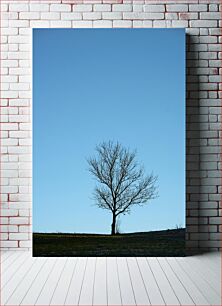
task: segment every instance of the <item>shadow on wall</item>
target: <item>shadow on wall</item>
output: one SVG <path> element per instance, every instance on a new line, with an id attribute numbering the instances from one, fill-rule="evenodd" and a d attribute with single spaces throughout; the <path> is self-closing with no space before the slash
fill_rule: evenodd
<path id="1" fill-rule="evenodd" d="M 186 115 L 186 245 L 187 255 L 203 253 L 210 250 L 209 245 L 209 237 L 210 225 L 208 224 L 209 220 L 206 216 L 202 217 L 201 210 L 208 208 L 208 195 L 206 192 L 206 186 L 201 186 L 201 177 L 203 177 L 206 170 L 201 169 L 201 161 L 203 154 L 201 147 L 207 145 L 207 139 L 201 139 L 201 130 L 207 129 L 203 126 L 209 123 L 202 123 L 200 99 L 205 98 L 204 93 L 200 91 L 200 83 L 199 68 L 198 49 L 199 45 L 196 40 L 198 36 L 193 37 L 187 34 L 186 37 Z"/>
<path id="2" fill-rule="evenodd" d="M 195 44 L 194 38 L 190 35 L 186 34 L 186 245 L 187 255 L 199 253 L 200 252 L 199 247 L 198 235 L 199 229 L 199 216 L 198 212 L 199 208 L 200 192 L 200 137 L 199 106 L 199 100 L 200 96 L 199 91 L 199 76 L 197 73 L 198 53 L 197 48 L 198 44 Z"/>

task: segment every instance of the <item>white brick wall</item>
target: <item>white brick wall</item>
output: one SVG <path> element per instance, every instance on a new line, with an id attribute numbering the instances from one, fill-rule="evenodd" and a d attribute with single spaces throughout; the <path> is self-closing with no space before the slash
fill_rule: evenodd
<path id="1" fill-rule="evenodd" d="M 98 27 L 125 27 L 129 28 L 148 27 L 186 27 L 187 37 L 187 99 L 186 103 L 187 125 L 187 199 L 186 205 L 187 219 L 187 247 L 193 251 L 199 248 L 206 250 L 215 250 L 221 248 L 222 227 L 220 206 L 221 202 L 221 170 L 219 141 L 221 122 L 221 56 L 221 33 L 219 22 L 221 15 L 221 9 L 220 0 L 87 0 L 62 0 L 38 1 L 34 0 L 18 1 L 1 1 L 1 132 L 1 215 L 0 219 L 1 233 L 1 247 L 6 249 L 27 248 L 31 247 L 31 217 L 32 213 L 31 196 L 31 64 L 31 28 L 38 27 L 66 27 L 71 28 Z"/>

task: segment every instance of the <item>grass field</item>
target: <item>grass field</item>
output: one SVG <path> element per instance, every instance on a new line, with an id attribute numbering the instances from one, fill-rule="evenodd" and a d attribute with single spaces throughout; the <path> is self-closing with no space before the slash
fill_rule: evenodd
<path id="1" fill-rule="evenodd" d="M 109 235 L 93 234 L 48 233 L 33 233 L 33 256 L 37 257 L 42 256 L 67 256 L 71 257 L 78 256 L 155 256 L 185 256 L 185 229 L 177 229 L 171 230 L 132 233 L 118 234 L 114 236 Z"/>

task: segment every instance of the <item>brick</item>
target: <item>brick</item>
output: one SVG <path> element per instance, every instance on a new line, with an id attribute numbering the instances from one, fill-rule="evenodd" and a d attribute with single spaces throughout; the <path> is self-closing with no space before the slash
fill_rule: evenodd
<path id="1" fill-rule="evenodd" d="M 152 21 L 148 20 L 143 20 L 142 23 L 143 23 L 143 27 L 146 28 L 152 28 L 153 26 Z"/>
<path id="2" fill-rule="evenodd" d="M 167 28 L 172 27 L 172 23 L 171 20 L 154 20 L 153 23 L 154 28 Z"/>
<path id="3" fill-rule="evenodd" d="M 199 42 L 202 43 L 212 44 L 217 43 L 217 37 L 215 36 L 200 36 L 199 38 Z M 209 47 L 208 45 L 208 49 L 209 51 Z"/>
<path id="4" fill-rule="evenodd" d="M 43 21 L 44 19 L 47 20 L 58 20 L 60 19 L 60 13 L 58 12 L 48 12 L 46 13 L 41 13 L 41 17 L 40 17 Z M 64 18 L 64 15 L 68 14 L 67 15 L 71 13 L 61 13 L 61 17 L 62 15 L 61 19 L 65 19 L 64 20 L 67 18 Z"/>
<path id="5" fill-rule="evenodd" d="M 28 233 L 9 233 L 9 240 L 13 241 L 14 240 L 28 240 L 29 238 Z"/>
<path id="6" fill-rule="evenodd" d="M 165 12 L 165 8 L 164 5 L 144 5 L 144 12 Z"/>
<path id="7" fill-rule="evenodd" d="M 18 28 L 2 28 L 1 31 L 1 35 L 17 35 L 18 33 Z M 0 57 L 3 59 L 3 56 Z M 7 56 L 7 53 L 6 54 Z"/>
<path id="8" fill-rule="evenodd" d="M 2 173 L 2 177 L 5 178 L 3 177 L 7 178 L 8 177 L 9 178 L 18 177 L 18 171 L 16 170 L 3 170 Z"/>
<path id="9" fill-rule="evenodd" d="M 213 76 L 209 76 L 209 82 L 216 82 L 220 83 L 221 81 L 221 76 L 219 75 L 215 75 Z"/>
<path id="10" fill-rule="evenodd" d="M 8 154 L 9 162 L 18 162 L 19 160 L 18 159 L 18 155 L 12 155 Z"/>
<path id="11" fill-rule="evenodd" d="M 1 4 L 1 12 L 4 12 L 8 11 L 8 4 Z"/>
<path id="12" fill-rule="evenodd" d="M 10 84 L 10 90 L 14 90 L 18 91 L 16 90 L 20 91 L 25 90 L 25 91 L 30 89 L 30 84 L 28 83 L 14 83 Z"/>
<path id="13" fill-rule="evenodd" d="M 31 169 L 32 167 L 31 168 L 31 163 L 23 162 L 25 163 L 20 162 L 19 165 L 19 169 L 23 170 L 27 169 Z"/>
<path id="14" fill-rule="evenodd" d="M 31 76 L 29 75 L 23 75 L 19 76 L 19 82 L 24 83 L 30 83 L 31 85 Z"/>
<path id="15" fill-rule="evenodd" d="M 0 73 L 3 78 L 4 76 L 8 75 L 8 73 L 9 69 L 7 68 L 3 68 L 1 66 L 0 70 Z M 8 101 L 4 99 L 6 98 L 1 97 L 1 106 L 5 106 L 4 103 L 6 101 Z"/>
<path id="16" fill-rule="evenodd" d="M 23 178 L 23 177 L 27 178 L 31 177 L 32 174 L 30 170 L 19 170 L 19 177 Z M 26 197 L 26 195 L 20 195 L 22 194 L 18 195 L 21 197 L 19 198 L 22 198 L 23 201 Z M 26 200 L 29 201 L 29 197 L 28 196 Z M 24 146 L 23 148 L 25 148 Z M 22 161 L 21 159 L 20 161 Z"/>
<path id="17" fill-rule="evenodd" d="M 9 115 L 9 121 L 12 122 L 19 122 L 17 123 L 24 122 L 30 122 L 30 117 L 26 115 Z"/>
<path id="18" fill-rule="evenodd" d="M 199 52 L 199 59 L 213 59 L 217 58 L 217 53 L 215 52 Z"/>
<path id="19" fill-rule="evenodd" d="M 29 100 L 27 99 L 12 99 L 14 100 L 9 100 L 9 105 L 12 106 L 29 106 L 30 104 Z"/>
<path id="20" fill-rule="evenodd" d="M 208 232 L 209 233 L 218 231 L 217 230 L 217 226 L 215 225 L 208 225 L 207 227 L 205 226 L 199 226 L 199 232 Z"/>
<path id="21" fill-rule="evenodd" d="M 190 225 L 186 227 L 187 231 L 190 232 L 198 232 L 198 226 L 196 225 Z"/>
<path id="22" fill-rule="evenodd" d="M 15 202 L 10 202 L 10 208 L 13 209 L 30 209 L 31 205 L 31 202 L 27 201 L 28 202 L 19 202 L 13 201 Z M 26 180 L 28 180 L 27 178 Z"/>
<path id="23" fill-rule="evenodd" d="M 209 236 L 209 234 L 207 233 L 192 233 L 190 234 L 191 238 L 191 239 L 200 241 L 203 240 L 208 240 Z"/>
<path id="24" fill-rule="evenodd" d="M 18 67 L 18 61 L 16 60 L 2 60 L 1 63 L 2 67 Z"/>
<path id="25" fill-rule="evenodd" d="M 21 3 L 17 3 L 19 4 L 9 4 L 9 12 L 13 12 L 13 11 L 17 12 L 28 11 L 29 9 L 29 5 L 24 3 L 25 4 Z"/>
<path id="26" fill-rule="evenodd" d="M 218 4 L 209 4 L 209 11 L 214 11 L 215 12 L 219 10 L 219 8 Z"/>
<path id="27" fill-rule="evenodd" d="M 210 217 L 209 220 L 210 224 L 212 224 L 215 225 L 213 224 L 220 225 L 221 225 L 221 217 Z"/>
<path id="28" fill-rule="evenodd" d="M 186 20 L 172 20 L 172 26 L 175 27 L 179 27 L 180 29 L 180 27 L 184 28 L 188 27 L 188 21 Z"/>
<path id="29" fill-rule="evenodd" d="M 210 123 L 210 130 L 218 130 L 218 132 L 221 128 L 221 123 L 217 122 L 219 123 Z"/>
<path id="30" fill-rule="evenodd" d="M 148 13 L 132 12 L 123 12 L 123 19 L 141 19 L 139 20 L 146 19 L 156 20 L 159 19 L 164 19 L 164 14 L 162 13 Z"/>
<path id="31" fill-rule="evenodd" d="M 80 13 L 70 12 L 72 13 L 61 13 L 61 19 L 64 20 L 81 20 L 82 18 L 82 14 Z"/>
<path id="32" fill-rule="evenodd" d="M 10 83 L 14 83 L 18 81 L 18 76 L 14 76 L 6 75 L 8 76 L 3 76 L 1 77 L 1 81 L 2 83 L 6 82 Z"/>
<path id="33" fill-rule="evenodd" d="M 78 12 L 91 12 L 93 7 L 92 4 L 75 4 L 77 5 L 73 5 L 73 11 Z"/>
<path id="34" fill-rule="evenodd" d="M 218 203 L 215 201 L 209 201 L 205 202 L 199 202 L 199 209 L 215 209 L 215 211 L 218 207 Z"/>
<path id="35" fill-rule="evenodd" d="M 12 145 L 17 146 L 18 144 L 18 140 L 16 139 L 12 139 L 8 138 L 6 139 L 2 139 L 1 144 L 3 146 L 14 146 Z"/>
<path id="36" fill-rule="evenodd" d="M 2 123 L 5 122 L 3 123 L 10 121 L 8 119 L 8 115 L 1 114 L 0 118 L 0 122 Z M 7 90 L 7 88 L 4 89 Z M 3 85 L 2 87 L 4 87 Z"/>
<path id="37" fill-rule="evenodd" d="M 86 20 L 82 21 L 84 20 L 79 20 L 81 21 L 72 21 L 72 27 L 75 28 L 92 28 L 92 21 Z"/>
<path id="38" fill-rule="evenodd" d="M 18 44 L 8 44 L 8 50 L 11 51 L 18 51 Z"/>
<path id="39" fill-rule="evenodd" d="M 189 4 L 189 11 L 201 12 L 202 11 L 207 11 L 207 4 Z"/>
<path id="40" fill-rule="evenodd" d="M 217 163 L 215 162 L 201 162 L 200 167 L 201 170 L 217 170 Z"/>
<path id="41" fill-rule="evenodd" d="M 30 133 L 27 131 L 10 131 L 9 134 L 10 138 L 26 138 L 30 137 Z"/>
<path id="42" fill-rule="evenodd" d="M 179 19 L 185 20 L 194 19 L 198 19 L 198 13 L 190 13 L 184 12 L 186 13 L 179 13 Z"/>
<path id="43" fill-rule="evenodd" d="M 217 51 L 217 52 L 221 51 L 221 46 L 218 44 L 209 44 L 208 47 L 208 51 Z"/>
<path id="44" fill-rule="evenodd" d="M 22 225 L 29 224 L 29 218 L 25 217 L 10 217 L 9 219 L 9 223 L 12 224 Z"/>
<path id="45" fill-rule="evenodd" d="M 49 10 L 49 4 L 45 4 L 41 3 L 42 4 L 38 3 L 31 3 L 29 4 L 30 6 L 30 11 L 33 12 L 31 11 L 38 12 L 48 12 Z"/>
<path id="46" fill-rule="evenodd" d="M 3 123 L 5 124 L 1 124 L 1 130 L 5 131 L 6 130 L 18 130 L 18 124 L 16 123 Z"/>
<path id="47" fill-rule="evenodd" d="M 31 232 L 30 226 L 26 226 L 28 225 L 24 226 L 19 226 L 19 232 L 25 233 L 30 232 Z"/>
<path id="48" fill-rule="evenodd" d="M 142 12 L 143 10 L 143 5 L 141 4 L 134 4 L 133 7 L 133 11 L 136 12 Z"/>
<path id="49" fill-rule="evenodd" d="M 93 7 L 93 11 L 103 12 L 107 12 L 111 11 L 111 4 L 94 4 Z"/>
<path id="50" fill-rule="evenodd" d="M 178 18 L 178 13 L 166 13 L 165 15 L 165 19 L 168 20 L 177 20 Z"/>
<path id="51" fill-rule="evenodd" d="M 4 91 L 2 89 L 1 93 L 1 97 L 4 98 L 18 98 L 18 92 L 14 91 L 8 91 L 10 90 Z"/>
<path id="52" fill-rule="evenodd" d="M 29 108 L 25 107 L 20 107 L 19 110 L 19 114 L 22 115 L 29 115 L 30 117 L 31 113 L 31 110 Z"/>
<path id="53" fill-rule="evenodd" d="M 128 28 L 132 27 L 132 21 L 126 20 L 114 20 L 113 23 L 113 27 L 116 28 Z"/>
<path id="54" fill-rule="evenodd" d="M 122 13 L 120 12 L 104 12 L 106 13 L 102 13 L 102 19 L 115 19 L 119 20 L 122 19 Z"/>
<path id="55" fill-rule="evenodd" d="M 0 217 L 0 224 L 3 225 L 7 225 L 9 221 L 8 217 Z"/>
<path id="56" fill-rule="evenodd" d="M 209 121 L 212 122 L 217 122 L 217 120 L 218 116 L 216 115 L 209 115 Z M 210 80 L 209 79 L 209 81 L 210 81 Z"/>
<path id="57" fill-rule="evenodd" d="M 191 20 L 190 22 L 190 26 L 193 27 L 198 27 L 202 28 L 200 27 L 208 28 L 217 27 L 217 21 L 215 20 Z"/>
<path id="58" fill-rule="evenodd" d="M 93 27 L 96 28 L 111 28 L 112 26 L 112 21 L 108 20 L 97 20 L 93 21 Z"/>
<path id="59" fill-rule="evenodd" d="M 18 210 L 8 209 L 1 209 L 1 216 L 4 217 L 18 216 Z M 12 188 L 16 188 L 14 187 L 16 186 L 12 187 Z"/>
<path id="60" fill-rule="evenodd" d="M 38 20 L 32 21 L 31 19 L 30 23 L 30 27 L 33 28 L 49 28 L 50 26 L 50 22 L 47 20 Z M 25 51 L 24 48 L 23 51 Z"/>
<path id="61" fill-rule="evenodd" d="M 0 181 L 1 185 L 1 186 L 5 186 L 9 184 L 9 179 L 7 178 L 1 179 L 1 183 Z"/>
<path id="62" fill-rule="evenodd" d="M 219 60 L 209 60 L 209 67 L 221 67 L 221 61 Z"/>
<path id="63" fill-rule="evenodd" d="M 29 25 L 29 21 L 27 20 L 9 20 L 9 27 L 28 27 Z"/>
<path id="64" fill-rule="evenodd" d="M 85 12 L 87 13 L 83 13 L 83 19 L 88 20 L 95 20 L 100 19 L 102 18 L 102 14 L 99 12 Z"/>
<path id="65" fill-rule="evenodd" d="M 14 170 L 18 169 L 18 163 L 16 162 L 17 163 L 11 162 L 2 162 L 1 165 L 1 169 L 4 170 Z M 5 191 L 3 192 L 2 190 L 2 193 L 8 193 Z M 17 139 L 13 139 L 13 140 L 17 140 L 18 141 Z M 17 192 L 16 190 L 15 192 Z"/>
<path id="66" fill-rule="evenodd" d="M 201 157 L 201 161 L 207 162 L 205 161 L 211 161 L 215 162 L 220 160 L 220 156 L 216 154 L 202 154 Z"/>
<path id="67" fill-rule="evenodd" d="M 123 12 L 131 12 L 133 7 L 132 6 L 131 4 L 113 4 L 112 7 L 112 11 Z"/>
<path id="68" fill-rule="evenodd" d="M 189 217 L 188 219 L 187 217 L 187 221 L 186 224 L 189 225 L 193 225 L 198 224 L 198 218 L 194 217 Z"/>
<path id="69" fill-rule="evenodd" d="M 19 19 L 39 19 L 40 17 L 40 13 L 38 12 L 21 12 L 23 13 L 19 13 Z"/>
<path id="70" fill-rule="evenodd" d="M 134 21 L 133 22 L 133 28 L 142 28 L 143 26 L 143 21 L 141 20 L 136 20 Z M 151 23 L 152 25 L 152 20 Z"/>
<path id="71" fill-rule="evenodd" d="M 207 29 L 204 28 L 201 28 L 200 31 L 200 36 L 205 35 L 209 35 L 209 29 L 205 28 Z"/>
<path id="72" fill-rule="evenodd" d="M 0 230 L 1 234 L 3 232 L 18 232 L 18 226 L 14 225 L 0 225 Z"/>
<path id="73" fill-rule="evenodd" d="M 221 241 L 222 236 L 221 233 L 210 233 L 210 238 L 209 236 L 210 240 L 216 240 Z"/>
<path id="74" fill-rule="evenodd" d="M 200 15 L 200 19 L 204 19 L 208 20 L 211 19 L 220 20 L 221 18 L 221 14 L 219 11 L 218 13 L 214 12 L 213 13 L 211 12 L 201 12 Z"/>
<path id="75" fill-rule="evenodd" d="M 19 212 L 19 216 L 22 217 L 26 217 L 30 216 L 30 213 L 28 209 L 22 209 L 24 210 L 20 209 Z"/>
<path id="76" fill-rule="evenodd" d="M 182 5 L 176 4 L 175 5 L 173 4 L 171 5 L 166 5 L 166 8 L 167 12 L 187 12 L 188 10 L 188 5 L 186 5 L 180 4 Z"/>
<path id="77" fill-rule="evenodd" d="M 27 202 L 31 201 L 31 194 L 24 194 L 18 193 L 20 194 L 10 194 L 9 197 L 10 201 L 15 202 Z M 29 178 L 30 176 L 30 171 L 26 171 L 26 173 L 29 173 Z M 23 171 L 19 171 L 20 174 Z M 24 170 L 23 172 L 25 172 Z"/>
<path id="78" fill-rule="evenodd" d="M 217 210 L 216 209 L 212 210 L 214 209 L 211 210 L 211 209 L 202 210 L 202 208 L 199 212 L 199 216 L 209 217 L 216 216 L 217 216 Z"/>
<path id="79" fill-rule="evenodd" d="M 31 71 L 30 68 L 10 68 L 9 70 L 9 74 L 14 75 L 30 75 Z"/>
<path id="80" fill-rule="evenodd" d="M 31 241 L 19 241 L 19 247 L 22 248 L 31 248 L 32 246 L 32 245 Z"/>
<path id="81" fill-rule="evenodd" d="M 210 35 L 216 35 L 220 36 L 221 34 L 221 29 L 219 28 L 211 28 L 213 29 L 209 29 Z"/>
<path id="82" fill-rule="evenodd" d="M 70 23 L 72 22 L 67 20 L 65 21 L 57 20 L 53 20 L 51 21 L 50 22 L 50 26 L 53 28 L 71 28 L 72 23 Z"/>
<path id="83" fill-rule="evenodd" d="M 0 241 L 0 247 L 3 248 L 9 248 L 13 247 L 17 248 L 18 246 L 18 241 Z"/>
<path id="84" fill-rule="evenodd" d="M 8 147 L 8 153 L 13 154 L 26 154 L 31 152 L 29 147 L 19 146 L 12 146 Z"/>
<path id="85" fill-rule="evenodd" d="M 22 193 L 31 193 L 32 191 L 32 190 L 31 186 L 19 186 L 19 192 Z M 31 164 L 29 163 L 25 163 L 28 164 L 31 166 Z"/>
<path id="86" fill-rule="evenodd" d="M 61 12 L 67 12 L 71 11 L 71 5 L 67 4 L 51 4 L 50 7 L 50 11 Z"/>
<path id="87" fill-rule="evenodd" d="M 25 154 L 27 155 L 19 155 L 19 161 L 22 162 L 29 162 L 30 161 L 31 163 L 32 159 L 30 153 L 29 155 Z"/>

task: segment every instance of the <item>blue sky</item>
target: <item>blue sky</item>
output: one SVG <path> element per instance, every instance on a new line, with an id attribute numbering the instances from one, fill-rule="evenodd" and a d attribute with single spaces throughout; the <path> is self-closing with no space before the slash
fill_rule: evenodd
<path id="1" fill-rule="evenodd" d="M 110 233 L 111 215 L 108 211 L 97 208 L 92 198 L 92 194 L 95 182 L 88 170 L 86 159 L 94 154 L 96 145 L 105 140 L 117 140 L 125 146 L 137 151 L 137 158 L 144 166 L 148 175 L 152 170 L 158 177 L 159 197 L 142 207 L 134 207 L 130 215 L 121 216 L 120 226 L 121 232 L 146 231 L 173 228 L 177 225 L 185 225 L 185 33 L 184 29 L 39 29 L 35 29 L 33 35 L 33 134 L 34 138 L 33 161 L 33 230 L 41 232 L 69 232 Z"/>

